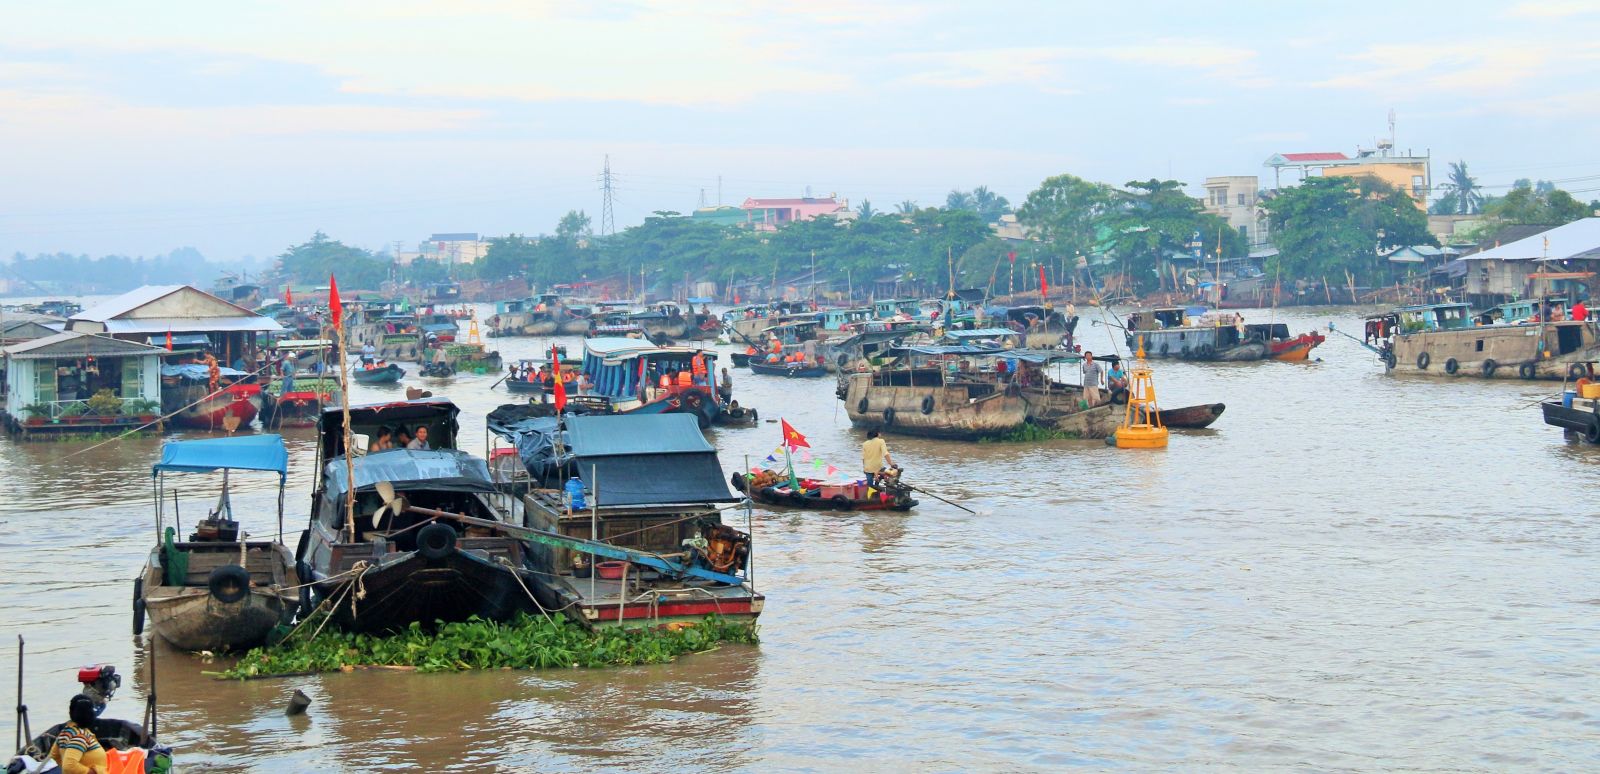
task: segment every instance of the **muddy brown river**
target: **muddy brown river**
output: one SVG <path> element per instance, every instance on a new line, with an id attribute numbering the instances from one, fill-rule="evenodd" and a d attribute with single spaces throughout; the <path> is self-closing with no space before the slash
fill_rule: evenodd
<path id="1" fill-rule="evenodd" d="M 767 596 L 760 646 L 731 646 L 662 666 L 604 670 L 444 674 L 354 673 L 230 683 L 206 675 L 227 665 L 131 637 L 131 584 L 154 540 L 150 469 L 162 439 L 133 440 L 84 452 L 88 442 L 0 443 L 0 694 L 10 703 L 18 633 L 28 637 L 27 700 L 36 730 L 64 718 L 77 664 L 109 661 L 129 676 L 107 715 L 138 718 L 149 658 L 156 658 L 161 733 L 186 771 L 631 770 L 1052 770 L 1057 769 L 1596 770 L 1600 765 L 1600 530 L 1591 494 L 1600 483 L 1600 449 L 1563 440 L 1532 404 L 1555 384 L 1387 377 L 1373 355 L 1335 335 L 1306 363 L 1154 364 L 1163 406 L 1225 401 L 1227 412 L 1210 431 L 1175 432 L 1166 451 L 1115 450 L 1099 442 L 982 444 L 889 439 L 912 482 L 976 509 L 976 516 L 928 498 L 912 513 L 754 512 L 755 582 Z M 735 396 L 770 420 L 786 417 L 828 462 L 855 471 L 861 434 L 851 428 L 828 380 L 795 381 L 735 371 Z M 464 448 L 482 453 L 484 413 L 510 399 L 489 374 L 436 381 L 410 377 L 463 406 Z M 255 535 L 273 532 L 275 484 L 271 476 L 235 475 L 235 511 Z M 776 423 L 711 433 L 727 470 L 767 455 L 780 440 Z M 297 531 L 308 516 L 313 433 L 290 430 L 289 525 Z M 1353 310 L 1279 313 L 1296 333 L 1315 325 L 1360 330 Z M 215 500 L 214 478 L 178 479 L 185 520 Z M 492 340 L 505 357 L 538 356 L 548 339 Z M 282 707 L 297 687 L 314 699 L 307 717 L 286 718 Z M 1079 337 L 1099 353 L 1112 342 L 1087 316 Z M 357 402 L 401 396 L 398 387 L 352 389 Z"/>

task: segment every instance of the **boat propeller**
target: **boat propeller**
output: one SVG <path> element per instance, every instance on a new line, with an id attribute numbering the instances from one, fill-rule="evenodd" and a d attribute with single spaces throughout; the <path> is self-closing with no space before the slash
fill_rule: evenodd
<path id="1" fill-rule="evenodd" d="M 378 526 L 382 517 L 386 512 L 397 516 L 407 510 L 408 505 L 405 499 L 397 493 L 392 483 L 385 481 L 380 481 L 375 484 L 375 489 L 384 503 L 372 514 L 372 525 L 375 530 Z"/>

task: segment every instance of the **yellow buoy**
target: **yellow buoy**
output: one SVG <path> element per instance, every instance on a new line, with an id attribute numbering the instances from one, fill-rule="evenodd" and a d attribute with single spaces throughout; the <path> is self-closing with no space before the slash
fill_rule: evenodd
<path id="1" fill-rule="evenodd" d="M 1115 432 L 1116 446 L 1120 448 L 1166 448 L 1170 431 L 1161 424 L 1151 370 L 1146 361 L 1142 335 L 1140 336 L 1134 364 L 1130 371 L 1128 401 L 1123 422 Z"/>

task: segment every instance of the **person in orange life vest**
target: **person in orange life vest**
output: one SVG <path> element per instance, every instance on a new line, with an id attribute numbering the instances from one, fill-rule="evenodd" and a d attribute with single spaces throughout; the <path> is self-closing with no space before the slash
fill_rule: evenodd
<path id="1" fill-rule="evenodd" d="M 754 356 L 757 352 L 756 348 L 752 345 L 748 345 L 746 349 L 745 354 L 748 356 Z"/>
<path id="2" fill-rule="evenodd" d="M 681 387 L 689 387 L 693 385 L 693 375 L 691 371 L 688 370 L 678 371 L 677 378 L 677 384 Z"/>
<path id="3" fill-rule="evenodd" d="M 674 380 L 673 374 L 670 372 L 664 372 L 661 376 L 659 382 L 659 387 L 664 390 L 670 389 Z"/>

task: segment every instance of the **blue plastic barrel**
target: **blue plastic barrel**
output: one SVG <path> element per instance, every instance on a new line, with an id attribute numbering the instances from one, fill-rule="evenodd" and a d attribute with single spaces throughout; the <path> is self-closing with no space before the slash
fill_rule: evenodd
<path id="1" fill-rule="evenodd" d="M 1563 392 L 1562 399 L 1563 408 L 1571 409 L 1577 392 L 1573 390 L 1567 390 Z"/>
<path id="2" fill-rule="evenodd" d="M 565 490 L 570 508 L 574 510 L 580 510 L 587 507 L 585 501 L 583 484 L 577 476 L 569 478 L 565 485 Z M 1570 400 L 1568 404 L 1570 407 Z"/>

